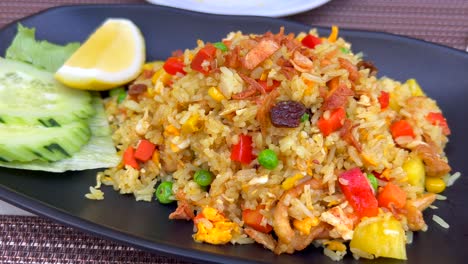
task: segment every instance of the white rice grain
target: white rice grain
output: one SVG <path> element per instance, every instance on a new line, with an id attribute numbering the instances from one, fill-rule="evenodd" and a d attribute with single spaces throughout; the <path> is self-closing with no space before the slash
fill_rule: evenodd
<path id="1" fill-rule="evenodd" d="M 450 227 L 448 223 L 440 217 L 436 215 L 433 215 L 432 220 L 438 224 L 442 227 L 446 229 L 448 229 Z"/>

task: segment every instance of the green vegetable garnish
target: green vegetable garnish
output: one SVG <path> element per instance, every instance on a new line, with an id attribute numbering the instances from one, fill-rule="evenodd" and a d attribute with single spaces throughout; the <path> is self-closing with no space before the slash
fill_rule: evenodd
<path id="1" fill-rule="evenodd" d="M 276 168 L 279 162 L 276 153 L 272 150 L 268 149 L 262 150 L 259 154 L 257 159 L 261 166 L 265 167 L 267 169 L 272 170 Z"/>
<path id="2" fill-rule="evenodd" d="M 369 181 L 375 193 L 378 191 L 378 181 L 376 177 L 371 173 L 367 173 L 367 178 Z"/>
<path id="3" fill-rule="evenodd" d="M 341 47 L 340 49 L 342 53 L 347 54 L 351 53 L 350 52 L 350 50 L 344 47 Z"/>
<path id="4" fill-rule="evenodd" d="M 122 87 L 118 87 L 113 89 L 109 91 L 110 96 L 115 97 L 117 97 L 117 103 L 121 104 L 120 103 L 125 99 L 127 94 L 124 88 Z"/>
<path id="5" fill-rule="evenodd" d="M 228 51 L 228 49 L 226 45 L 222 42 L 217 42 L 212 45 L 214 46 L 218 49 L 224 52 Z"/>
<path id="6" fill-rule="evenodd" d="M 165 181 L 160 183 L 156 190 L 156 196 L 159 202 L 163 204 L 168 204 L 173 202 L 174 201 L 173 192 L 172 188 L 173 184 L 171 181 Z"/>
<path id="7" fill-rule="evenodd" d="M 305 122 L 305 121 L 309 120 L 310 116 L 308 113 L 304 113 L 301 117 L 300 120 L 301 122 Z"/>

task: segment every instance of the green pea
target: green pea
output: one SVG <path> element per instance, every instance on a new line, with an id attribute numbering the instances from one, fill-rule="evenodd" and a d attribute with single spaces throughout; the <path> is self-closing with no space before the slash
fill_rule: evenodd
<path id="1" fill-rule="evenodd" d="M 172 188 L 173 186 L 173 182 L 169 181 L 164 181 L 160 183 L 156 190 L 156 196 L 159 202 L 163 204 L 168 204 L 174 201 L 173 196 L 173 192 Z"/>
<path id="2" fill-rule="evenodd" d="M 301 122 L 305 122 L 305 121 L 309 120 L 310 116 L 308 113 L 304 113 L 301 117 L 300 120 Z"/>
<path id="3" fill-rule="evenodd" d="M 218 49 L 224 52 L 228 51 L 228 49 L 226 45 L 222 42 L 217 42 L 212 45 L 214 46 Z"/>
<path id="4" fill-rule="evenodd" d="M 375 193 L 378 191 L 378 181 L 376 177 L 371 173 L 367 173 L 367 177 Z"/>
<path id="5" fill-rule="evenodd" d="M 209 186 L 212 182 L 214 178 L 212 173 L 207 170 L 199 170 L 195 172 L 194 177 L 194 181 L 199 185 L 203 187 Z"/>
<path id="6" fill-rule="evenodd" d="M 273 150 L 267 149 L 265 149 L 260 152 L 257 159 L 261 166 L 265 167 L 267 169 L 272 170 L 276 168 L 279 162 L 276 154 Z"/>

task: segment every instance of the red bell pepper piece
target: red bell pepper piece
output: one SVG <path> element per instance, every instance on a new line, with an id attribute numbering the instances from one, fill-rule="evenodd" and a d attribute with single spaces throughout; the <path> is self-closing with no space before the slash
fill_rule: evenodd
<path id="1" fill-rule="evenodd" d="M 167 59 L 163 66 L 164 70 L 169 74 L 174 75 L 178 73 L 186 74 L 186 73 L 183 69 L 184 66 L 183 61 L 181 58 L 175 57 L 171 57 Z"/>
<path id="2" fill-rule="evenodd" d="M 433 125 L 437 125 L 441 127 L 444 135 L 450 135 L 451 133 L 447 122 L 442 113 L 436 112 L 430 112 L 426 117 L 427 120 Z"/>
<path id="3" fill-rule="evenodd" d="M 257 80 L 257 81 L 263 88 L 267 93 L 270 92 L 276 88 L 280 85 L 280 82 L 279 81 L 273 80 L 272 85 L 270 86 L 267 85 L 267 81 L 265 81 Z"/>
<path id="4" fill-rule="evenodd" d="M 133 147 L 129 146 L 124 152 L 123 157 L 123 161 L 124 165 L 128 165 L 134 168 L 135 169 L 139 169 L 139 165 L 134 156 L 134 153 L 135 151 Z"/>
<path id="5" fill-rule="evenodd" d="M 202 48 L 200 49 L 193 59 L 191 63 L 191 68 L 196 71 L 200 72 L 204 74 L 208 74 L 211 69 L 211 66 L 208 66 L 210 65 L 204 67 L 202 66 L 205 61 L 207 61 L 211 64 L 211 62 L 215 59 L 216 51 L 218 49 L 211 44 L 207 44 Z"/>
<path id="6" fill-rule="evenodd" d="M 378 202 L 379 206 L 383 207 L 390 208 L 391 204 L 394 208 L 402 208 L 405 206 L 406 202 L 407 195 L 406 194 L 400 187 L 390 182 L 388 182 L 382 189 L 379 193 L 378 196 Z"/>
<path id="7" fill-rule="evenodd" d="M 140 140 L 134 155 L 135 158 L 143 162 L 145 162 L 152 158 L 152 156 L 156 147 L 156 145 L 145 139 L 141 139 L 143 140 Z"/>
<path id="8" fill-rule="evenodd" d="M 319 38 L 312 35 L 308 35 L 304 37 L 301 42 L 303 45 L 309 48 L 314 49 L 316 45 L 323 43 L 321 42 L 323 41 Z"/>
<path id="9" fill-rule="evenodd" d="M 240 136 L 239 134 L 239 141 L 237 144 L 233 145 L 231 152 L 231 157 L 230 155 L 231 160 L 240 162 L 244 164 L 249 164 L 254 158 L 254 156 L 252 152 L 253 148 L 252 147 L 252 137 L 248 135 L 241 134 Z"/>
<path id="10" fill-rule="evenodd" d="M 415 135 L 413 130 L 411 126 L 408 121 L 404 120 L 400 120 L 395 122 L 390 126 L 390 131 L 392 135 L 393 138 L 395 139 L 402 136 L 409 136 L 413 138 L 415 138 Z"/>
<path id="11" fill-rule="evenodd" d="M 381 94 L 378 99 L 382 110 L 383 110 L 387 108 L 389 104 L 390 94 L 388 92 L 382 91 L 381 90 Z"/>
<path id="12" fill-rule="evenodd" d="M 260 232 L 267 233 L 271 232 L 273 228 L 269 224 L 263 225 L 261 225 L 262 220 L 264 216 L 261 214 L 260 210 L 264 208 L 263 206 L 259 206 L 254 210 L 248 209 L 244 209 L 242 212 L 242 219 L 246 225 L 247 225 Z"/>
<path id="13" fill-rule="evenodd" d="M 332 133 L 336 131 L 343 126 L 344 119 L 346 118 L 346 114 L 344 108 L 337 108 L 333 110 L 332 110 L 328 119 L 325 119 L 323 115 L 318 121 L 317 125 L 320 130 L 325 137 Z"/>
<path id="14" fill-rule="evenodd" d="M 354 168 L 339 175 L 339 184 L 341 189 L 347 200 L 359 217 L 372 217 L 378 215 L 378 202 L 373 193 L 372 188 L 369 183 L 366 177 L 359 168 Z"/>

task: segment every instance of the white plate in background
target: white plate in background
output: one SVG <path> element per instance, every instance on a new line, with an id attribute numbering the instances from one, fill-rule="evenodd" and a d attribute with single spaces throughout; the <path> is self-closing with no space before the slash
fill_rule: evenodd
<path id="1" fill-rule="evenodd" d="M 262 16 L 277 17 L 291 15 L 312 9 L 320 6 L 330 1 L 331 0 L 147 0 L 149 3 L 195 11 L 199 12 L 216 14 L 231 15 L 249 15 Z"/>

